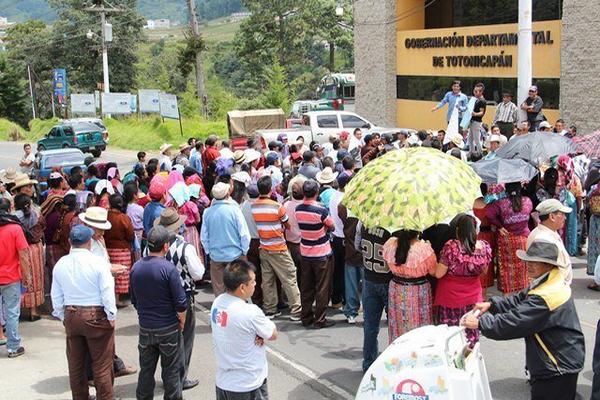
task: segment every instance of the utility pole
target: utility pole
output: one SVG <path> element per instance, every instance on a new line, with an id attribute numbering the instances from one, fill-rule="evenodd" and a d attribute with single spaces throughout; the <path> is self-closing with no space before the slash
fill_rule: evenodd
<path id="1" fill-rule="evenodd" d="M 519 107 L 525 101 L 528 96 L 528 91 L 532 83 L 532 0 L 519 0 L 518 33 L 518 59 L 517 63 L 518 71 L 518 80 L 517 103 Z M 527 120 L 527 115 L 524 110 L 520 110 L 520 121 Z"/>
<path id="2" fill-rule="evenodd" d="M 34 93 L 34 89 L 32 81 L 31 68 L 29 63 L 27 66 L 29 85 L 29 86 L 31 101 L 32 110 L 33 118 L 34 120 L 36 117 L 35 98 Z"/>
<path id="3" fill-rule="evenodd" d="M 103 89 L 104 93 L 110 93 L 109 75 L 108 56 L 108 51 L 107 42 L 112 42 L 112 26 L 111 28 L 109 37 L 107 37 L 107 30 L 106 13 L 111 13 L 122 12 L 123 10 L 113 7 L 105 0 L 104 0 L 100 6 L 95 4 L 85 9 L 85 11 L 99 13 L 101 21 L 101 31 L 102 53 L 103 75 Z M 90 39 L 95 35 L 90 31 L 87 36 Z"/>
<path id="4" fill-rule="evenodd" d="M 196 75 L 197 95 L 200 102 L 200 108 L 201 114 L 206 118 L 208 114 L 207 105 L 208 98 L 205 90 L 203 66 L 202 50 L 197 48 L 196 51 Z M 196 11 L 195 0 L 187 0 L 190 17 L 190 25 L 193 36 L 198 43 L 201 39 L 201 35 L 199 29 Z"/>

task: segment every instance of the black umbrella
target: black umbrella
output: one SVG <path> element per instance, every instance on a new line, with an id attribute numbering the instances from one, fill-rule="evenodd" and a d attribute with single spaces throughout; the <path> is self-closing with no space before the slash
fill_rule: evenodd
<path id="1" fill-rule="evenodd" d="M 577 153 L 577 147 L 572 140 L 557 133 L 538 132 L 535 132 L 524 135 L 513 137 L 497 151 L 497 157 L 508 159 L 521 159 L 529 162 L 535 166 L 539 166 L 553 157 L 565 154 L 572 154 Z"/>
<path id="2" fill-rule="evenodd" d="M 494 184 L 529 181 L 535 177 L 538 173 L 538 169 L 526 161 L 519 159 L 505 159 L 497 157 L 491 160 L 481 160 L 470 165 L 482 179 L 484 183 L 490 184 Z"/>

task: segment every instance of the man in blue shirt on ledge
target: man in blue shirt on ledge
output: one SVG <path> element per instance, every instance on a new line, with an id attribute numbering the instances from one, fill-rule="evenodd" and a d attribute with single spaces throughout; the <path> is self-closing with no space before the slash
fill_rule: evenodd
<path id="1" fill-rule="evenodd" d="M 447 116 L 446 119 L 448 123 L 451 119 L 452 113 L 455 107 L 459 109 L 459 121 L 460 121 L 464 112 L 467 108 L 468 100 L 467 96 L 461 92 L 461 82 L 457 80 L 452 83 L 452 90 L 447 92 L 442 100 L 434 107 L 430 110 L 433 112 L 441 108 L 446 104 L 448 104 Z"/>
<path id="2" fill-rule="evenodd" d="M 185 372 L 183 338 L 182 333 L 188 304 L 186 295 L 181 283 L 180 275 L 175 265 L 164 258 L 169 249 L 170 243 L 170 232 L 164 227 L 159 225 L 150 230 L 147 237 L 149 254 L 134 264 L 130 276 L 130 288 L 131 300 L 138 313 L 139 323 L 139 357 L 140 367 L 136 395 L 138 400 L 153 400 L 154 394 L 156 365 L 160 356 L 165 400 L 181 400 Z"/>

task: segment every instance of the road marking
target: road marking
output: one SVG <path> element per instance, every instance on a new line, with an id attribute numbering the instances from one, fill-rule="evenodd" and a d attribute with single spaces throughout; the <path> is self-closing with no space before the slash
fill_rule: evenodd
<path id="1" fill-rule="evenodd" d="M 290 368 L 298 372 L 317 384 L 323 387 L 328 391 L 340 396 L 341 399 L 353 399 L 355 395 L 325 379 L 321 379 L 317 373 L 310 369 L 300 364 L 290 360 L 286 355 L 268 346 L 266 348 L 267 353 Z M 195 303 L 197 309 L 198 309 L 209 318 L 210 311 L 199 303 Z M 206 323 L 210 326 L 210 321 L 203 321 Z M 312 385 L 308 382 L 304 382 L 310 386 Z M 319 389 L 313 387 L 313 389 L 317 390 Z"/>

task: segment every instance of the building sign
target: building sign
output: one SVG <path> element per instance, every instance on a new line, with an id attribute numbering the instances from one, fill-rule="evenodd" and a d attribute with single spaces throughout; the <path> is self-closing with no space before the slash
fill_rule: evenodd
<path id="1" fill-rule="evenodd" d="M 398 31 L 398 44 L 397 65 L 398 75 L 502 77 L 516 77 L 518 34 L 517 35 L 518 24 L 497 25 L 405 31 Z M 560 78 L 560 21 L 534 22 L 532 35 L 533 49 L 533 75 L 538 78 Z"/>
<path id="2" fill-rule="evenodd" d="M 66 104 L 67 88 L 67 84 L 66 69 L 53 69 L 53 91 L 54 95 L 57 99 L 59 104 Z"/>

